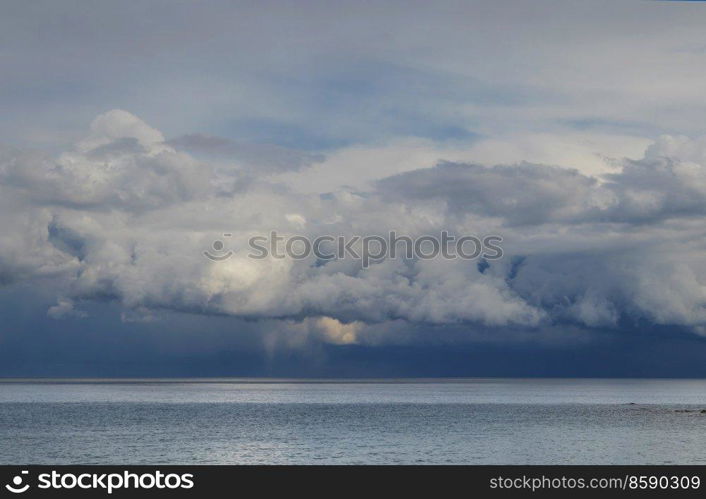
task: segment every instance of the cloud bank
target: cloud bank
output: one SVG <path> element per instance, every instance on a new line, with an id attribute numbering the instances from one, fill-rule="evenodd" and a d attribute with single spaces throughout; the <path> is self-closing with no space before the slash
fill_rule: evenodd
<path id="1" fill-rule="evenodd" d="M 421 167 L 379 165 L 400 172 L 380 179 L 373 170 L 357 189 L 345 185 L 305 192 L 292 188 L 297 175 L 307 179 L 313 169 L 335 179 L 347 165 L 322 156 L 312 158 L 284 150 L 251 149 L 244 157 L 236 146 L 198 135 L 172 140 L 127 111 L 113 110 L 96 117 L 85 136 L 70 149 L 56 154 L 7 148 L 0 154 L 0 284 L 53 282 L 57 302 L 46 312 L 54 319 L 85 317 L 84 305 L 103 300 L 119 304 L 127 321 L 159 320 L 159 314 L 171 311 L 254 320 L 292 332 L 307 330 L 321 341 L 338 344 L 394 342 L 408 325 L 462 326 L 490 334 L 558 328 L 609 329 L 668 326 L 706 335 L 706 250 L 702 218 L 706 213 L 706 140 L 664 135 L 648 147 L 642 159 L 622 160 L 613 172 L 593 176 L 576 169 L 530 163 L 489 166 L 440 160 Z M 391 230 L 416 237 L 445 230 L 459 234 L 500 234 L 504 239 L 505 258 L 491 262 L 387 259 L 363 270 L 356 262 L 248 258 L 247 238 L 274 230 L 284 234 L 385 234 Z M 211 262 L 201 254 L 226 232 L 233 257 L 223 262 Z M 193 150 L 215 149 L 214 155 Z"/>

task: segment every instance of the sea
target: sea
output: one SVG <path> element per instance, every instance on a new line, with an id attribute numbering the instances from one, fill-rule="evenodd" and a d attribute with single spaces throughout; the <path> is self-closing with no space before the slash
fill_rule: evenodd
<path id="1" fill-rule="evenodd" d="M 319 380 L 253 379 L 111 380 L 13 380 L 0 381 L 0 464 L 431 464 L 706 464 L 706 380 L 590 379 Z"/>

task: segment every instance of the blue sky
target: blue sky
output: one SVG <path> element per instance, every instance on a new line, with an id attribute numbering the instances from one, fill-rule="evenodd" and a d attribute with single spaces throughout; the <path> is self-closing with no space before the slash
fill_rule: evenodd
<path id="1" fill-rule="evenodd" d="M 703 376 L 706 341 L 706 269 L 703 218 L 706 214 L 706 148 L 703 91 L 706 85 L 706 9 L 697 2 L 402 2 L 179 2 L 154 0 L 132 4 L 72 1 L 4 2 L 0 20 L 0 376 L 73 375 L 480 376 Z M 248 237 L 273 231 L 306 236 L 402 233 L 417 236 L 441 232 L 502 235 L 506 257 L 489 265 L 455 261 L 382 261 L 365 270 L 349 262 L 251 260 L 243 252 Z M 235 256 L 220 265 L 206 260 L 202 253 L 227 232 Z"/>

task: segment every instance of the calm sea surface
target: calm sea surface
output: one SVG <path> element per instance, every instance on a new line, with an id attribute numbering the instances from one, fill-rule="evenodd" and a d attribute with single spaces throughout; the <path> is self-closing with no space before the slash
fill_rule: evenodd
<path id="1" fill-rule="evenodd" d="M 706 380 L 483 380 L 432 382 L 368 382 L 364 383 L 225 380 L 216 381 L 73 383 L 0 382 L 0 464 L 256 464 L 448 464 L 706 464 L 706 406 Z"/>

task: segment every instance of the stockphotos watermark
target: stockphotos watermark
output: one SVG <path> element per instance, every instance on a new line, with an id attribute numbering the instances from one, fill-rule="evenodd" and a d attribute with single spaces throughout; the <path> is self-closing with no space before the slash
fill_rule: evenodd
<path id="1" fill-rule="evenodd" d="M 134 473 L 127 470 L 119 472 L 100 473 L 78 472 L 61 472 L 53 470 L 49 473 L 42 473 L 37 476 L 36 489 L 71 490 L 102 490 L 110 494 L 119 489 L 167 489 L 171 490 L 178 489 L 192 489 L 194 485 L 194 475 L 190 473 L 164 473 L 158 469 L 153 472 Z M 20 474 L 16 475 L 5 487 L 8 491 L 14 494 L 23 494 L 33 487 L 30 483 L 25 482 L 25 478 L 29 478 L 29 470 L 21 470 Z"/>
<path id="2" fill-rule="evenodd" d="M 267 236 L 263 235 L 253 236 L 248 239 L 249 258 L 260 260 L 269 258 L 303 260 L 313 257 L 322 262 L 334 260 L 352 259 L 360 262 L 363 268 L 367 268 L 373 263 L 389 259 L 403 258 L 407 259 L 430 260 L 435 258 L 473 260 L 481 258 L 485 260 L 497 260 L 503 258 L 503 251 L 501 245 L 503 238 L 498 235 L 477 236 L 473 235 L 453 235 L 446 231 L 442 231 L 437 235 L 423 235 L 415 237 L 399 234 L 391 230 L 386 236 L 378 235 L 321 235 L 313 238 L 305 235 L 281 235 L 272 230 Z M 210 249 L 204 252 L 205 256 L 212 261 L 218 262 L 227 260 L 234 254 L 223 240 L 217 239 L 212 244 Z M 233 234 L 225 233 L 223 238 L 230 238 Z"/>

